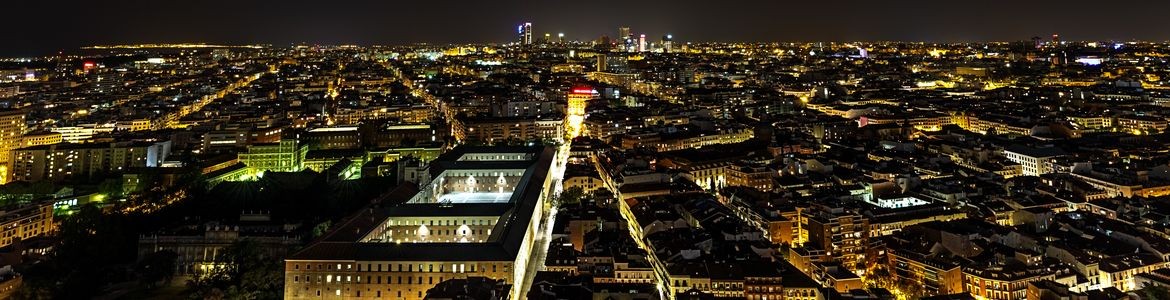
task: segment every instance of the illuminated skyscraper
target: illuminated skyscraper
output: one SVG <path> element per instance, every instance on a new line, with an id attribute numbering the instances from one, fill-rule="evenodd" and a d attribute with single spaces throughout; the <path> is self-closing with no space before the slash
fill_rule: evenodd
<path id="1" fill-rule="evenodd" d="M 638 43 L 638 51 L 641 52 L 645 52 L 647 48 L 646 38 L 646 34 L 642 34 L 639 36 Z"/>
<path id="2" fill-rule="evenodd" d="M 532 23 L 525 23 L 518 26 L 517 30 L 519 38 L 518 42 L 523 45 L 532 45 Z"/>
<path id="3" fill-rule="evenodd" d="M 564 33 L 558 33 L 558 43 L 563 43 L 565 42 L 564 37 L 565 37 Z"/>
<path id="4" fill-rule="evenodd" d="M 672 52 L 673 50 L 673 39 L 672 35 L 668 34 L 663 37 L 662 42 L 662 46 L 663 52 L 668 53 Z"/>
<path id="5" fill-rule="evenodd" d="M 621 49 L 622 47 L 622 51 L 632 52 L 636 51 L 636 42 L 633 36 L 630 32 L 630 27 L 619 27 L 619 33 L 618 40 L 622 42 Z"/>

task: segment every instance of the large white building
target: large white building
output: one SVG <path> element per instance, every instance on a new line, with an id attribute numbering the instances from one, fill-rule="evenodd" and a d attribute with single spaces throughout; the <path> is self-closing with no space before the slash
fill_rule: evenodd
<path id="1" fill-rule="evenodd" d="M 444 280 L 483 277 L 500 280 L 512 285 L 508 299 L 521 299 L 520 286 L 529 270 L 529 257 L 536 240 L 552 182 L 549 172 L 555 155 L 555 148 L 533 147 L 459 147 L 433 161 L 419 181 L 420 188 L 408 183 L 381 197 L 314 243 L 285 259 L 285 298 L 291 299 L 423 299 L 427 291 Z"/>
<path id="2" fill-rule="evenodd" d="M 117 128 L 116 124 L 111 123 L 109 124 L 83 124 L 76 126 L 55 127 L 49 130 L 52 132 L 60 133 L 63 141 L 69 143 L 80 143 L 91 138 L 96 135 L 113 132 Z"/>
<path id="3" fill-rule="evenodd" d="M 1027 176 L 1036 176 L 1053 172 L 1053 163 L 1054 159 L 1065 155 L 1063 151 L 1056 147 L 1037 148 L 1022 146 L 1012 146 L 1006 148 L 1003 152 L 1005 158 L 1022 166 L 1022 175 Z"/>

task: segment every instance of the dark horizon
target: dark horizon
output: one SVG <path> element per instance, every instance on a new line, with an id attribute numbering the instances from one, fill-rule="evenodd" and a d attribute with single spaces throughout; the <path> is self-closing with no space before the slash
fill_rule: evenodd
<path id="1" fill-rule="evenodd" d="M 653 42 L 669 32 L 679 42 L 786 42 L 847 41 L 970 42 L 1015 41 L 1060 34 L 1063 40 L 1106 41 L 1170 41 L 1170 20 L 1158 15 L 1170 9 L 1170 2 L 1145 3 L 1140 6 L 1098 5 L 1086 0 L 1059 1 L 1045 0 L 1034 1 L 988 0 L 977 5 L 940 1 L 907 0 L 893 3 L 851 0 L 842 0 L 826 6 L 818 2 L 738 1 L 714 4 L 705 1 L 631 1 L 605 0 L 582 3 L 555 1 L 509 0 L 489 2 L 442 0 L 403 3 L 386 1 L 342 0 L 328 2 L 300 0 L 281 1 L 259 0 L 237 3 L 228 0 L 184 1 L 113 0 L 109 1 L 52 0 L 11 2 L 10 26 L 0 30 L 6 38 L 5 47 L 0 47 L 0 56 L 33 56 L 75 50 L 82 46 L 152 43 L 267 44 L 277 45 L 320 44 L 386 45 L 420 43 L 444 44 L 502 42 L 514 40 L 515 25 L 532 21 L 535 39 L 563 32 L 568 40 L 591 40 L 603 35 L 615 37 L 619 26 L 628 26 L 634 34 L 644 34 Z"/>

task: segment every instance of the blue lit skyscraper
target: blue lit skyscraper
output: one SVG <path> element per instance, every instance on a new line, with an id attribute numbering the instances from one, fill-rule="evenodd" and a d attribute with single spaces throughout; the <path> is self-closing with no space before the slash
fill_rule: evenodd
<path id="1" fill-rule="evenodd" d="M 518 38 L 518 42 L 523 45 L 532 45 L 532 23 L 525 23 L 517 27 Z"/>

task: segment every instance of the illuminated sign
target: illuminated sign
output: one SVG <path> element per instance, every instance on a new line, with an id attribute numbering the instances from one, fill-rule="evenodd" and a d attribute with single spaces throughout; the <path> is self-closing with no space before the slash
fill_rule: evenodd
<path id="1" fill-rule="evenodd" d="M 572 90 L 572 93 L 579 94 L 592 94 L 594 91 L 590 89 L 577 88 Z"/>

